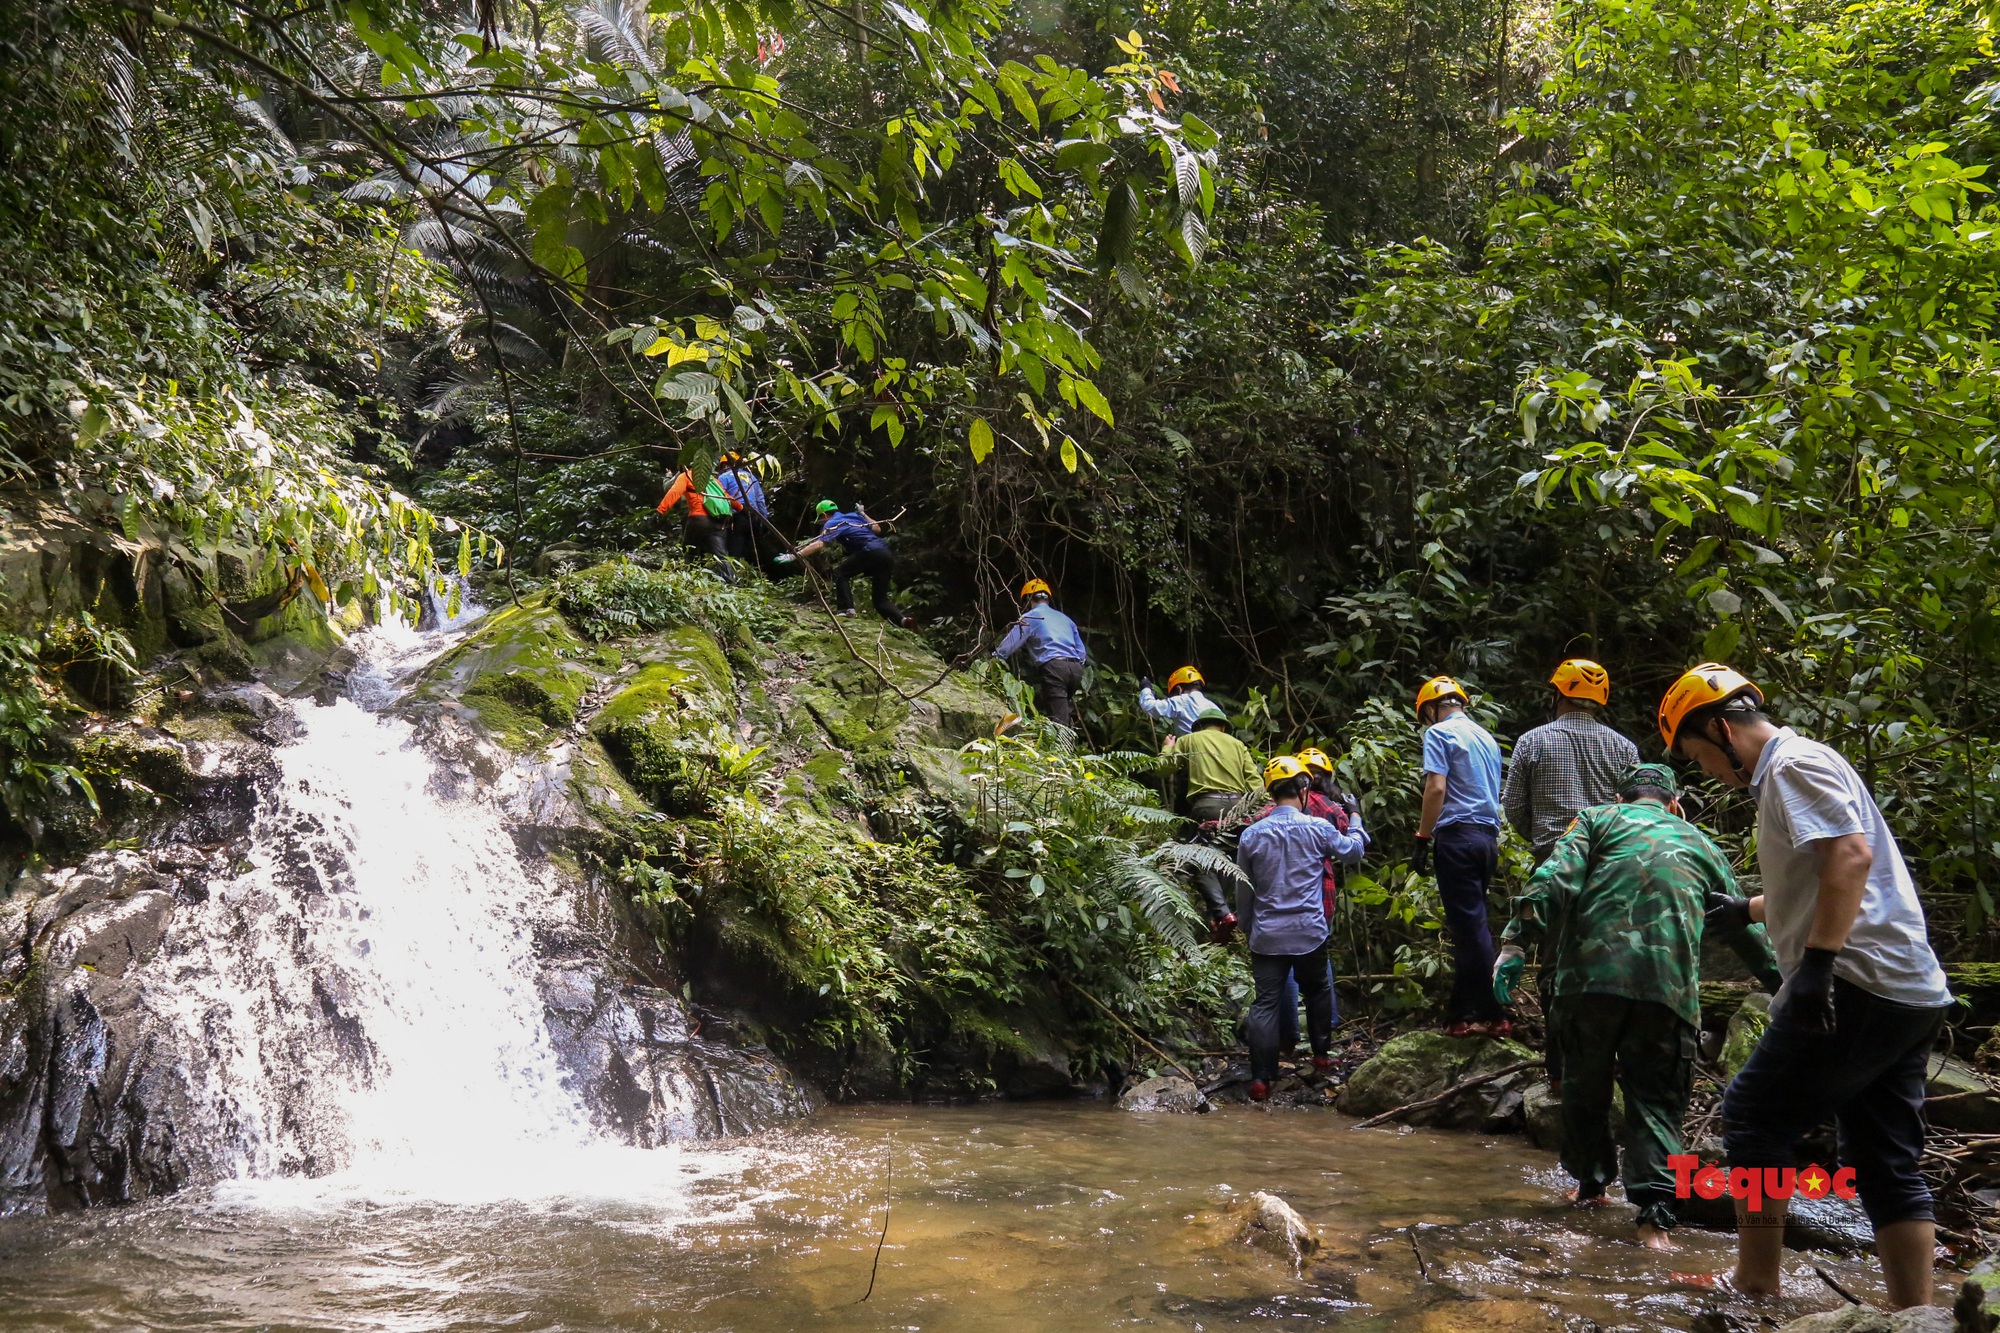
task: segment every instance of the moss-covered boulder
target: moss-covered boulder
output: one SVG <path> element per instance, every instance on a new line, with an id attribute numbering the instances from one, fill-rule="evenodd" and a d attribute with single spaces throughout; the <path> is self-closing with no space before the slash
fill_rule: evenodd
<path id="1" fill-rule="evenodd" d="M 1769 1023 L 1770 998 L 1762 993 L 1747 995 L 1729 1021 L 1723 1046 L 1717 1062 L 1727 1078 L 1733 1078 L 1746 1062 Z"/>
<path id="2" fill-rule="evenodd" d="M 581 640 L 542 595 L 536 595 L 488 615 L 462 643 L 429 670 L 415 697 L 428 703 L 458 703 L 468 708 L 485 731 L 511 751 L 535 751 L 576 721 L 578 705 L 599 682 L 593 650 Z"/>
<path id="3" fill-rule="evenodd" d="M 1481 1037 L 1453 1038 L 1435 1030 L 1402 1034 L 1385 1044 L 1376 1055 L 1356 1069 L 1343 1088 L 1337 1106 L 1342 1113 L 1365 1118 L 1436 1095 L 1466 1079 L 1537 1058 L 1535 1052 L 1517 1042 Z M 1533 1077 L 1531 1070 L 1479 1086 L 1438 1107 L 1410 1114 L 1406 1123 L 1454 1128 L 1484 1128 L 1517 1081 L 1524 1086 Z M 1518 1094 L 1511 1099 L 1518 1107 Z"/>
<path id="4" fill-rule="evenodd" d="M 711 794 L 731 758 L 744 752 L 735 737 L 731 671 L 717 643 L 699 628 L 685 627 L 656 637 L 633 655 L 645 658 L 589 722 L 590 731 L 637 791 L 666 813 L 685 816 L 706 813 L 712 804 Z"/>

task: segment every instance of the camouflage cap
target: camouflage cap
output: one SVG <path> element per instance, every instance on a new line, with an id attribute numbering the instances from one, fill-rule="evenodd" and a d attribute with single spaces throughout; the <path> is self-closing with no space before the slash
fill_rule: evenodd
<path id="1" fill-rule="evenodd" d="M 1623 799 L 1631 799 L 1635 792 L 1642 787 L 1661 790 L 1671 795 L 1678 795 L 1677 779 L 1673 769 L 1664 763 L 1640 763 L 1627 768 L 1619 777 L 1616 784 L 1617 793 Z"/>

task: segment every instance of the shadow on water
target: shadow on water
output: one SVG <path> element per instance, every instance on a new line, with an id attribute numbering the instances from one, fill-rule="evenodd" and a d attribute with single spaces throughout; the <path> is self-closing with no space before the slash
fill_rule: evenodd
<path id="1" fill-rule="evenodd" d="M 1703 1306 L 1668 1275 L 1727 1263 L 1728 1237 L 1683 1231 L 1680 1252 L 1657 1256 L 1632 1244 L 1627 1210 L 1570 1211 L 1551 1160 L 1515 1140 L 1421 1132 L 1352 1131 L 1334 1114 L 1225 1109 L 1204 1117 L 1133 1117 L 1090 1105 L 995 1105 L 966 1108 L 831 1108 L 809 1128 L 729 1145 L 657 1149 L 624 1192 L 600 1169 L 575 1191 L 538 1181 L 534 1198 L 508 1199 L 506 1161 L 494 1161 L 491 1197 L 439 1204 L 378 1180 L 365 1187 L 299 1180 L 236 1184 L 142 1208 L 0 1222 L 0 1326 L 10 1330 L 341 1330 L 566 1330 L 916 1329 L 935 1330 L 1281 1327 L 1438 1332 L 1688 1327 Z M 1300 1271 L 1235 1241 L 1227 1205 L 1257 1189 L 1281 1194 L 1317 1228 L 1325 1245 Z M 1787 1298 L 1764 1311 L 1778 1319 L 1836 1304 L 1808 1266 L 1816 1262 L 1865 1298 L 1880 1294 L 1868 1262 L 1789 1256 Z M 892 1214 L 873 1298 L 861 1304 L 880 1230 L 887 1156 L 895 1153 Z"/>

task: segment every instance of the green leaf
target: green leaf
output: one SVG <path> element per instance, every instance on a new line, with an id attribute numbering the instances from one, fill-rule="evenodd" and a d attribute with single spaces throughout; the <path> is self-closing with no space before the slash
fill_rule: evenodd
<path id="1" fill-rule="evenodd" d="M 983 463 L 993 450 L 994 444 L 994 436 L 991 427 L 983 417 L 974 417 L 968 430 L 968 444 L 971 455 L 975 464 Z"/>
<path id="2" fill-rule="evenodd" d="M 1142 198 L 1129 177 L 1113 183 L 1107 194 L 1103 218 L 1099 233 L 1096 255 L 1099 272 L 1107 275 L 1118 265 L 1130 259 L 1136 247 Z"/>

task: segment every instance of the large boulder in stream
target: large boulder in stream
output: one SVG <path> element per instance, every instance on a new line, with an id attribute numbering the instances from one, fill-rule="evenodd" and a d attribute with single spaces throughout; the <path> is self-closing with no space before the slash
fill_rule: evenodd
<path id="1" fill-rule="evenodd" d="M 1953 1333 L 1957 1325 L 1952 1309 L 1947 1306 L 1931 1305 L 1890 1312 L 1867 1306 L 1850 1305 L 1841 1309 L 1816 1313 L 1780 1325 L 1780 1333 Z"/>
<path id="2" fill-rule="evenodd" d="M 1398 1035 L 1352 1073 L 1340 1094 L 1337 1110 L 1362 1119 L 1436 1096 L 1465 1080 L 1538 1059 L 1535 1052 L 1517 1042 L 1481 1037 L 1454 1038 L 1433 1030 Z M 1524 1091 L 1536 1077 L 1536 1069 L 1524 1068 L 1472 1088 L 1439 1105 L 1408 1114 L 1405 1124 L 1491 1131 L 1519 1127 Z"/>
<path id="3" fill-rule="evenodd" d="M 1116 1104 L 1119 1110 L 1134 1112 L 1204 1113 L 1211 1109 L 1200 1088 L 1185 1078 L 1171 1075 L 1148 1079 L 1128 1087 L 1120 1093 Z"/>

